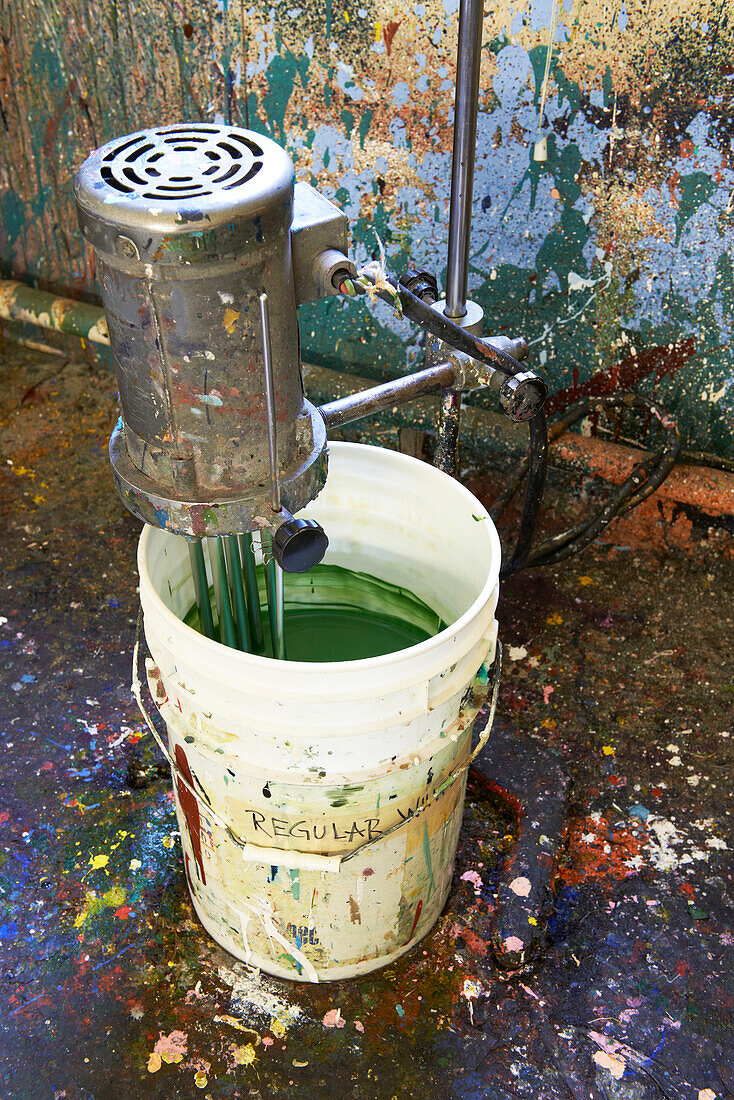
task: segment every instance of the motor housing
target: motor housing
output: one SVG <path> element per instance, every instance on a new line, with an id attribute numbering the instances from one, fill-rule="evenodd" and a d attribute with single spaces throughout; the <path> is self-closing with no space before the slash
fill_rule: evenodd
<path id="1" fill-rule="evenodd" d="M 326 436 L 322 418 L 304 397 L 296 304 L 334 291 L 323 278 L 319 257 L 330 248 L 346 252 L 347 222 L 339 210 L 306 184 L 295 185 L 294 165 L 285 151 L 268 137 L 236 127 L 196 123 L 154 128 L 114 140 L 90 154 L 75 178 L 75 194 L 81 230 L 93 248 L 117 374 L 122 415 L 109 444 L 116 485 L 125 505 L 143 521 L 189 536 L 241 533 L 261 528 L 270 493 L 262 340 L 258 298 L 264 291 L 269 299 L 281 496 L 284 507 L 294 514 L 318 494 L 326 479 Z"/>

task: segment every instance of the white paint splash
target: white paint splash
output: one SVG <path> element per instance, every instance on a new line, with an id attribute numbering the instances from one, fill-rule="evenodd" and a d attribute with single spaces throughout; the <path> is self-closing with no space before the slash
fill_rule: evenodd
<path id="1" fill-rule="evenodd" d="M 232 968 L 220 967 L 217 972 L 225 984 L 232 989 L 230 1008 L 243 1016 L 253 1013 L 272 1019 L 279 1019 L 288 1027 L 304 1017 L 300 1005 L 288 1003 L 280 993 L 280 987 L 253 968 L 248 968 L 241 964 L 236 964 Z"/>

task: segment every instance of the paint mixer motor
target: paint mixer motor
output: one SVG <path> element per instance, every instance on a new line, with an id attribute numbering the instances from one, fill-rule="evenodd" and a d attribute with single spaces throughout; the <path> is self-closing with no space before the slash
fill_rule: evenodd
<path id="1" fill-rule="evenodd" d="M 292 518 L 323 488 L 327 474 L 327 428 L 444 387 L 493 386 L 512 419 L 528 419 L 543 405 L 545 384 L 516 361 L 528 353 L 523 340 L 483 340 L 433 308 L 436 283 L 419 272 L 397 283 L 374 271 L 360 275 L 347 255 L 346 216 L 308 184 L 295 182 L 294 166 L 284 150 L 263 135 L 233 127 L 192 123 L 149 129 L 108 143 L 89 156 L 76 176 L 75 193 L 82 233 L 93 247 L 119 385 L 122 416 L 111 436 L 110 453 L 117 489 L 126 507 L 143 521 L 193 539 L 270 530 L 276 560 L 287 572 L 308 569 L 322 558 L 328 540 L 316 524 Z M 431 333 L 427 369 L 317 409 L 304 398 L 296 307 L 324 296 L 359 291 L 386 298 Z"/>

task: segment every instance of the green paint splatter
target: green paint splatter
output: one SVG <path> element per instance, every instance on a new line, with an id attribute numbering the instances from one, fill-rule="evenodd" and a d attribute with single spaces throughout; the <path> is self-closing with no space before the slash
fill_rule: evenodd
<path id="1" fill-rule="evenodd" d="M 363 150 L 365 140 L 370 127 L 373 115 L 373 109 L 365 109 L 361 114 L 358 130 L 360 146 Z"/>
<path id="2" fill-rule="evenodd" d="M 676 246 L 680 243 L 683 231 L 687 223 L 700 207 L 710 199 L 716 188 L 710 176 L 703 172 L 696 172 L 680 178 L 679 185 L 681 195 L 676 216 L 676 235 L 675 242 Z"/>
<path id="3" fill-rule="evenodd" d="M 432 892 L 436 890 L 435 882 L 433 877 L 429 838 L 426 821 L 424 821 L 424 827 L 423 846 L 427 869 L 430 881 L 430 888 L 427 897 L 430 897 Z"/>

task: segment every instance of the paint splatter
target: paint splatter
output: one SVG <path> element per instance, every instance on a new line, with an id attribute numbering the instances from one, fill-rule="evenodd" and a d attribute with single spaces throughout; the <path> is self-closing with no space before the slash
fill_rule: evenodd
<path id="1" fill-rule="evenodd" d="M 529 879 L 525 877 L 517 877 L 509 884 L 509 888 L 518 896 L 523 897 L 528 897 L 531 891 L 532 885 Z"/>
<path id="2" fill-rule="evenodd" d="M 188 1041 L 185 1033 L 174 1029 L 168 1036 L 161 1034 L 154 1048 L 149 1057 L 147 1065 L 148 1072 L 153 1073 L 158 1071 L 163 1063 L 174 1064 L 182 1061 L 188 1050 Z"/>
<path id="3" fill-rule="evenodd" d="M 256 1052 L 252 1043 L 248 1043 L 234 1048 L 233 1051 L 234 1064 L 238 1066 L 245 1066 L 253 1064 L 256 1059 Z"/>
<path id="4" fill-rule="evenodd" d="M 525 943 L 518 936 L 509 936 L 503 941 L 504 943 L 505 950 L 510 953 L 521 953 L 525 948 Z"/>
<path id="5" fill-rule="evenodd" d="M 323 1025 L 328 1028 L 343 1028 L 345 1025 L 345 1021 L 341 1014 L 340 1009 L 337 1008 L 327 1011 L 322 1020 Z"/>
<path id="6" fill-rule="evenodd" d="M 596 1064 L 608 1070 L 613 1077 L 618 1080 L 623 1077 L 626 1067 L 626 1063 L 621 1059 L 603 1050 L 599 1050 L 593 1055 L 593 1059 Z"/>

